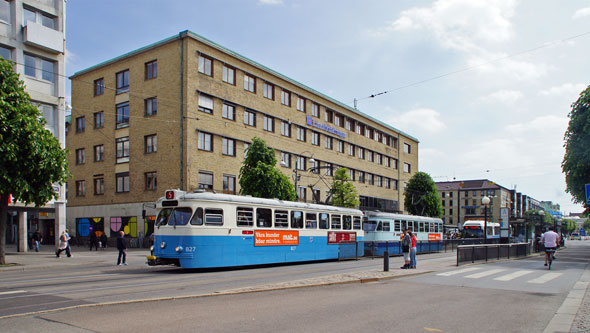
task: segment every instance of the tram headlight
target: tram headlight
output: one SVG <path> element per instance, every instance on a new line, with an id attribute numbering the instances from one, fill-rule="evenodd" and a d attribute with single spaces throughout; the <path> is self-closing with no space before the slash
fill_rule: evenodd
<path id="1" fill-rule="evenodd" d="M 179 253 L 183 252 L 183 247 L 181 246 L 177 246 L 175 249 L 175 251 Z"/>
<path id="2" fill-rule="evenodd" d="M 152 253 L 154 251 L 154 247 L 152 244 L 149 249 Z"/>
<path id="3" fill-rule="evenodd" d="M 162 241 L 160 245 L 161 250 L 162 249 L 166 248 L 167 243 L 164 241 Z"/>

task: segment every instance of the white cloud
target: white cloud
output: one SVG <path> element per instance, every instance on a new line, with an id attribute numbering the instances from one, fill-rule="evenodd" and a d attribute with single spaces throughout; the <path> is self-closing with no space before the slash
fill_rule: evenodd
<path id="1" fill-rule="evenodd" d="M 519 91 L 513 90 L 500 90 L 483 97 L 479 99 L 480 102 L 485 103 L 501 103 L 509 105 L 514 103 L 523 98 L 523 93 Z"/>
<path id="2" fill-rule="evenodd" d="M 524 136 L 532 134 L 540 136 L 532 139 L 538 142 L 541 138 L 556 134 L 562 138 L 569 121 L 567 117 L 561 117 L 550 115 L 538 117 L 529 122 L 513 124 L 506 127 L 507 132 L 519 136 Z"/>
<path id="3" fill-rule="evenodd" d="M 440 113 L 432 109 L 424 108 L 412 110 L 397 116 L 393 117 L 388 121 L 392 126 L 409 130 L 419 130 L 433 133 L 435 132 L 439 132 L 447 128 L 447 125 L 442 121 Z"/>
<path id="4" fill-rule="evenodd" d="M 577 19 L 585 17 L 590 16 L 590 7 L 586 7 L 588 8 L 583 8 L 576 11 L 573 16 L 573 19 Z"/>
<path id="5" fill-rule="evenodd" d="M 565 97 L 572 98 L 579 95 L 586 87 L 586 85 L 581 83 L 576 84 L 570 83 L 566 83 L 559 86 L 555 86 L 545 90 L 540 91 L 538 95 L 545 96 L 552 96 Z"/>
<path id="6" fill-rule="evenodd" d="M 279 5 L 283 4 L 283 0 L 259 0 L 259 4 L 266 5 Z"/>

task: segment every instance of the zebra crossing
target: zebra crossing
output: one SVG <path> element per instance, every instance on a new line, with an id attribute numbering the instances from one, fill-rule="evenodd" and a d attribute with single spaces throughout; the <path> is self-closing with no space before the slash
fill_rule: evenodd
<path id="1" fill-rule="evenodd" d="M 564 273 L 556 272 L 542 272 L 535 270 L 520 269 L 515 271 L 504 268 L 494 268 L 490 269 L 475 267 L 470 267 L 436 274 L 436 276 L 447 277 L 461 277 L 467 279 L 480 279 L 488 277 L 496 281 L 506 282 L 518 279 L 525 279 L 525 283 L 538 284 L 544 284 L 561 276 Z"/>

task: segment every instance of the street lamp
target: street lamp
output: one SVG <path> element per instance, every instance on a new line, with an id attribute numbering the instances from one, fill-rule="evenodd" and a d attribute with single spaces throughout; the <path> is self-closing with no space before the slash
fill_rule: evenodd
<path id="1" fill-rule="evenodd" d="M 297 158 L 295 162 L 295 168 L 293 169 L 294 175 L 295 173 L 294 184 L 296 192 L 296 196 L 297 200 L 299 200 L 298 187 L 297 188 L 300 175 L 298 175 L 299 167 L 299 160 L 301 156 L 306 157 L 302 154 L 306 152 L 308 153 L 310 152 L 305 151 L 296 156 L 298 157 Z M 288 167 L 288 166 L 285 161 L 280 161 L 280 165 L 284 167 Z M 312 156 L 311 158 L 310 156 L 309 162 L 315 165 L 315 161 Z M 301 170 L 305 170 L 305 167 L 304 169 Z"/>
<path id="2" fill-rule="evenodd" d="M 481 199 L 481 201 L 484 206 L 484 237 L 486 244 L 487 242 L 487 207 L 490 203 L 491 199 L 489 197 L 485 196 Z"/>

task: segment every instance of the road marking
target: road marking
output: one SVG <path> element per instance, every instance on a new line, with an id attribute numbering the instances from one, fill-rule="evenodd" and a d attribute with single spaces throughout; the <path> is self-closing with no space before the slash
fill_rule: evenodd
<path id="1" fill-rule="evenodd" d="M 521 270 L 513 273 L 502 276 L 494 279 L 494 280 L 503 281 L 509 281 L 522 276 L 532 273 L 534 271 L 528 270 Z"/>
<path id="2" fill-rule="evenodd" d="M 539 277 L 529 281 L 526 282 L 530 283 L 541 284 L 545 283 L 562 275 L 564 273 L 547 273 Z"/>
<path id="3" fill-rule="evenodd" d="M 457 274 L 465 273 L 476 270 L 478 270 L 481 268 L 472 267 L 471 268 L 467 268 L 454 271 L 451 271 L 443 273 L 435 274 L 438 276 L 451 276 Z"/>
<path id="4" fill-rule="evenodd" d="M 465 278 L 477 279 L 480 278 L 495 274 L 507 270 L 505 269 L 493 269 L 491 270 L 465 276 Z"/>
<path id="5" fill-rule="evenodd" d="M 0 292 L 0 295 L 8 295 L 21 293 L 25 293 L 27 291 L 21 290 L 15 290 L 13 291 L 8 291 Z"/>
<path id="6" fill-rule="evenodd" d="M 439 329 L 425 327 L 423 328 L 427 331 L 436 332 L 445 332 Z"/>

